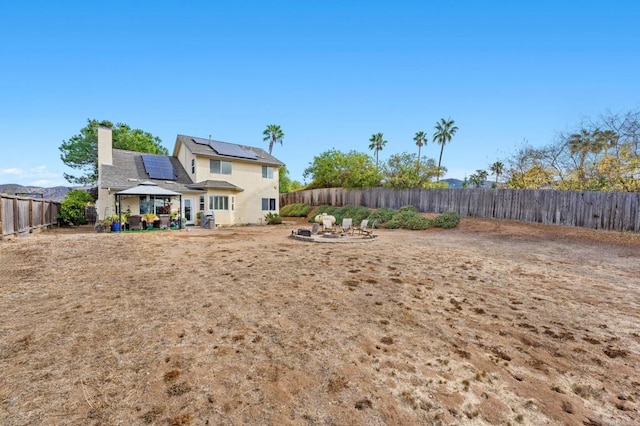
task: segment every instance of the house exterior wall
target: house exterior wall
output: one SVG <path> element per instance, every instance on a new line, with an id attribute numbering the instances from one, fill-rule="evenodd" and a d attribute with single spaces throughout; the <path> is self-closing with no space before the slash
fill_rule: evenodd
<path id="1" fill-rule="evenodd" d="M 224 189 L 208 189 L 205 200 L 205 210 L 209 210 L 209 196 L 229 196 L 229 211 L 215 211 L 216 223 L 221 225 L 244 224 L 262 224 L 266 215 L 269 211 L 262 211 L 262 198 L 274 199 L 276 209 L 271 212 L 275 213 L 279 211 L 278 167 L 270 166 L 273 170 L 273 178 L 262 178 L 262 164 L 243 161 L 232 161 L 232 171 L 231 175 L 221 174 L 214 174 L 210 172 L 210 158 L 201 156 L 196 159 L 196 173 L 192 179 L 196 182 L 208 180 L 220 180 L 228 182 L 243 189 L 241 192 L 231 191 Z M 191 169 L 191 158 L 184 156 L 188 163 L 184 165 L 189 173 Z M 233 211 L 231 208 L 232 196 L 233 198 Z M 230 161 L 226 157 L 223 161 Z"/>

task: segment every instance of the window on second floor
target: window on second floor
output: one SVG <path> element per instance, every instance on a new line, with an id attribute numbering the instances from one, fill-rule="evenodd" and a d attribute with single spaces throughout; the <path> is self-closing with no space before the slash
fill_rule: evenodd
<path id="1" fill-rule="evenodd" d="M 262 177 L 265 178 L 269 178 L 269 179 L 273 178 L 273 176 L 274 172 L 273 167 L 266 166 L 262 166 Z"/>
<path id="2" fill-rule="evenodd" d="M 191 173 L 194 174 L 195 174 L 195 159 L 192 159 L 191 162 Z"/>
<path id="3" fill-rule="evenodd" d="M 232 175 L 232 163 L 230 162 L 218 160 L 210 160 L 210 174 L 217 174 Z"/>
<path id="4" fill-rule="evenodd" d="M 275 211 L 276 209 L 276 199 L 274 198 L 262 198 L 262 210 L 265 211 Z"/>

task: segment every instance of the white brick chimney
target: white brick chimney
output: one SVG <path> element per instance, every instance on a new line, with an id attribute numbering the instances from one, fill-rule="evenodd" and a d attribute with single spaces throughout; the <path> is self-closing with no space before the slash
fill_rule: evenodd
<path id="1" fill-rule="evenodd" d="M 96 202 L 96 212 L 99 220 L 103 220 L 107 216 L 111 214 L 112 206 L 110 192 L 108 188 L 103 188 L 103 176 L 102 165 L 113 165 L 112 138 L 112 129 L 104 126 L 98 126 L 98 162 L 98 179 L 97 186 L 98 198 Z"/>
<path id="2" fill-rule="evenodd" d="M 102 126 L 98 126 L 98 164 L 113 165 L 112 144 L 112 129 L 108 127 Z"/>

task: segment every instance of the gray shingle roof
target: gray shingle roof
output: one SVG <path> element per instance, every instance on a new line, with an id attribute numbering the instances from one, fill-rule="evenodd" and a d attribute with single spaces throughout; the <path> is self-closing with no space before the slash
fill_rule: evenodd
<path id="1" fill-rule="evenodd" d="M 119 191 L 136 186 L 141 182 L 148 181 L 155 182 L 158 186 L 178 192 L 198 192 L 186 185 L 194 183 L 176 157 L 168 157 L 176 173 L 177 177 L 175 181 L 169 181 L 157 179 L 151 179 L 145 170 L 142 160 L 142 153 L 117 149 L 113 149 L 113 165 L 102 165 L 102 179 L 101 184 L 102 188 L 108 188 Z"/>
<path id="2" fill-rule="evenodd" d="M 226 189 L 238 192 L 244 191 L 244 189 L 235 185 L 225 181 L 213 180 L 207 180 L 199 182 L 193 184 L 187 185 L 189 188 L 208 189 Z"/>
<path id="3" fill-rule="evenodd" d="M 254 160 L 250 159 L 245 159 L 217 154 L 208 143 L 209 139 L 202 138 L 184 135 L 178 135 L 177 140 L 184 144 L 187 149 L 194 154 L 214 158 L 218 158 L 222 159 L 226 158 L 231 159 L 234 161 L 243 161 L 278 167 L 279 167 L 285 164 L 261 148 L 238 144 L 234 144 L 245 150 L 248 150 L 256 154 L 258 158 Z M 214 141 L 225 144 L 229 144 L 229 142 L 219 141 Z"/>

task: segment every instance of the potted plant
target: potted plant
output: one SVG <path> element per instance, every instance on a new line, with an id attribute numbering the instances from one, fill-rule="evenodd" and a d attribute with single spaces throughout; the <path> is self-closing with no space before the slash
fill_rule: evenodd
<path id="1" fill-rule="evenodd" d="M 153 227 L 154 222 L 159 219 L 157 215 L 153 212 L 149 212 L 142 215 L 143 220 L 146 224 L 146 228 L 149 229 L 147 228 Z"/>
<path id="2" fill-rule="evenodd" d="M 116 232 L 121 230 L 121 227 L 120 216 L 116 214 L 111 214 L 113 215 L 110 215 L 105 218 L 105 222 L 108 222 L 109 222 L 109 225 L 112 232 Z M 107 224 L 105 223 L 105 227 Z"/>

